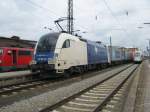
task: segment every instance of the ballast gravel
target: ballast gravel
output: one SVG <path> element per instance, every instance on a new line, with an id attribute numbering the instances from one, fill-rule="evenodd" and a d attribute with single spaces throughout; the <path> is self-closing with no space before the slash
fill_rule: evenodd
<path id="1" fill-rule="evenodd" d="M 103 73 L 100 74 L 93 77 L 87 78 L 89 79 L 82 80 L 79 82 L 74 83 L 70 85 L 56 89 L 57 90 L 50 91 L 46 93 L 36 96 L 33 97 L 29 99 L 23 100 L 18 102 L 14 102 L 13 104 L 0 108 L 0 112 L 37 112 L 49 106 L 54 104 L 63 99 L 66 97 L 68 97 L 94 84 L 111 75 L 120 71 L 130 65 L 124 65 L 126 66 L 119 67 L 107 72 Z"/>
<path id="2" fill-rule="evenodd" d="M 24 70 L 26 71 L 18 71 L 10 72 L 0 73 L 0 79 L 10 78 L 18 76 L 18 77 L 22 76 L 26 76 L 31 74 L 32 73 L 28 70 Z"/>

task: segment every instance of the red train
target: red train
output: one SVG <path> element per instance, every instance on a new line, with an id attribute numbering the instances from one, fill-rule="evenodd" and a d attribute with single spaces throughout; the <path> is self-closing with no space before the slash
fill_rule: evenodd
<path id="1" fill-rule="evenodd" d="M 23 69 L 28 67 L 29 64 L 32 59 L 34 49 L 30 48 L 22 48 L 6 47 L 0 47 L 0 71 L 7 71 L 19 69 L 23 68 Z"/>

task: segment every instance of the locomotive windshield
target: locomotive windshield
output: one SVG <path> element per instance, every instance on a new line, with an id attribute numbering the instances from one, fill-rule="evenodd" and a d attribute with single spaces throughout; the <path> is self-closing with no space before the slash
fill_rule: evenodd
<path id="1" fill-rule="evenodd" d="M 3 53 L 3 49 L 0 48 L 0 55 L 4 54 Z"/>
<path id="2" fill-rule="evenodd" d="M 140 53 L 136 53 L 135 56 L 140 56 Z"/>
<path id="3" fill-rule="evenodd" d="M 40 52 L 45 52 L 54 51 L 56 46 L 57 41 L 59 36 L 59 33 L 51 33 L 47 34 L 41 37 L 39 41 L 37 46 L 37 50 L 35 51 Z"/>

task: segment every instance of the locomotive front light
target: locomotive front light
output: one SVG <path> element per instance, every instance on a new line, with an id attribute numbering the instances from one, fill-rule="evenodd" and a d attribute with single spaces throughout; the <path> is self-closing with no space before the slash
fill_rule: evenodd
<path id="1" fill-rule="evenodd" d="M 57 58 L 58 57 L 58 53 L 55 53 L 55 58 Z"/>
<path id="2" fill-rule="evenodd" d="M 0 65 L 2 62 L 2 60 L 0 60 Z"/>
<path id="3" fill-rule="evenodd" d="M 32 60 L 31 63 L 31 65 L 34 65 L 38 63 L 34 60 Z"/>
<path id="4" fill-rule="evenodd" d="M 53 59 L 49 59 L 48 62 L 48 64 L 55 64 L 55 60 Z"/>

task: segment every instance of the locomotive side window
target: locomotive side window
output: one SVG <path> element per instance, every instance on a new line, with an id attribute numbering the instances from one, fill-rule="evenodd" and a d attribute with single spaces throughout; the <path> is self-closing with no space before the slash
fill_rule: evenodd
<path id="1" fill-rule="evenodd" d="M 69 48 L 70 46 L 70 40 L 66 40 L 64 43 L 62 48 Z"/>
<path id="2" fill-rule="evenodd" d="M 4 54 L 3 53 L 3 49 L 0 49 L 0 55 Z"/>
<path id="3" fill-rule="evenodd" d="M 18 55 L 30 56 L 31 55 L 31 51 L 20 51 L 19 50 Z"/>
<path id="4" fill-rule="evenodd" d="M 7 53 L 9 54 L 7 55 L 9 55 L 13 54 L 12 53 L 11 49 L 10 51 L 9 49 Z"/>

